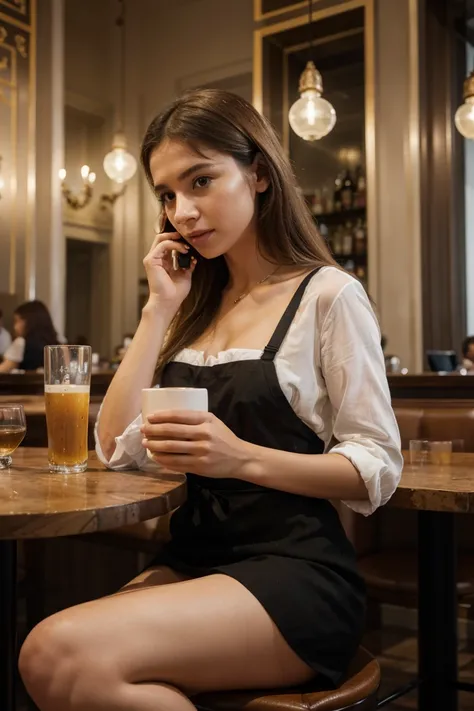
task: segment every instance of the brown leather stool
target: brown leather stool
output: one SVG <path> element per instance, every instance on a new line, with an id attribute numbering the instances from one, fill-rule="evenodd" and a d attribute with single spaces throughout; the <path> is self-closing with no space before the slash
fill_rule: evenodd
<path id="1" fill-rule="evenodd" d="M 302 687 L 294 687 L 286 689 L 217 692 L 200 694 L 192 698 L 192 701 L 200 711 L 363 711 L 371 711 L 377 708 L 377 693 L 380 681 L 380 669 L 377 661 L 364 647 L 360 647 L 350 666 L 346 680 L 336 689 L 322 690 L 316 679 Z"/>

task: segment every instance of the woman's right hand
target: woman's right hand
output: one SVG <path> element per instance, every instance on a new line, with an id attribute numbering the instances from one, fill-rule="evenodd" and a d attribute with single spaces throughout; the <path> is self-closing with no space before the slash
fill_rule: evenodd
<path id="1" fill-rule="evenodd" d="M 186 255 L 190 246 L 180 241 L 181 237 L 177 232 L 157 233 L 150 250 L 143 261 L 147 276 L 150 294 L 150 298 L 158 298 L 161 303 L 169 305 L 176 312 L 189 293 L 191 286 L 192 276 L 196 263 L 195 259 L 192 260 L 190 269 L 173 270 L 172 251 L 175 250 Z"/>

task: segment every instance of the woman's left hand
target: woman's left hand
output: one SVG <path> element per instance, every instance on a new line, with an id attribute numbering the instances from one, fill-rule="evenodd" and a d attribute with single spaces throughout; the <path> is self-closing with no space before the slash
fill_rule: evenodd
<path id="1" fill-rule="evenodd" d="M 236 436 L 222 421 L 209 412 L 172 410 L 174 411 L 161 411 L 148 416 L 148 421 L 140 428 L 144 436 L 143 445 L 151 452 L 154 460 L 167 469 L 182 473 L 190 473 L 215 478 L 244 478 L 245 469 L 252 461 L 252 445 Z"/>

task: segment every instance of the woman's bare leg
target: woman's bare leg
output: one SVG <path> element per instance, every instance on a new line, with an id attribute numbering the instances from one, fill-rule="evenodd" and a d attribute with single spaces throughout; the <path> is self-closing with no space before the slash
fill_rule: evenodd
<path id="1" fill-rule="evenodd" d="M 191 579 L 189 577 L 174 570 L 167 566 L 152 566 L 145 570 L 120 589 L 115 595 L 131 592 L 136 590 L 176 583 Z"/>
<path id="2" fill-rule="evenodd" d="M 25 641 L 20 656 L 20 669 L 27 689 L 41 711 L 190 711 L 194 708 L 187 696 L 201 691 L 286 686 L 309 680 L 314 674 L 289 647 L 264 609 L 252 594 L 233 578 L 223 575 L 212 576 L 135 590 L 81 605 L 59 613 L 39 624 Z"/>

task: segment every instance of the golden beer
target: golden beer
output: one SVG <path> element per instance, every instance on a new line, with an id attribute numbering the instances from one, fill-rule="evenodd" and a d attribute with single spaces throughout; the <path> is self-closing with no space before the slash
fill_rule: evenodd
<path id="1" fill-rule="evenodd" d="M 87 468 L 88 444 L 89 385 L 64 385 L 45 385 L 45 402 L 48 438 L 48 460 L 52 469 L 58 471 L 83 471 Z"/>
<path id="2" fill-rule="evenodd" d="M 0 457 L 4 457 L 9 455 L 14 452 L 24 438 L 26 431 L 26 427 L 18 425 L 6 426 L 0 425 Z"/>

